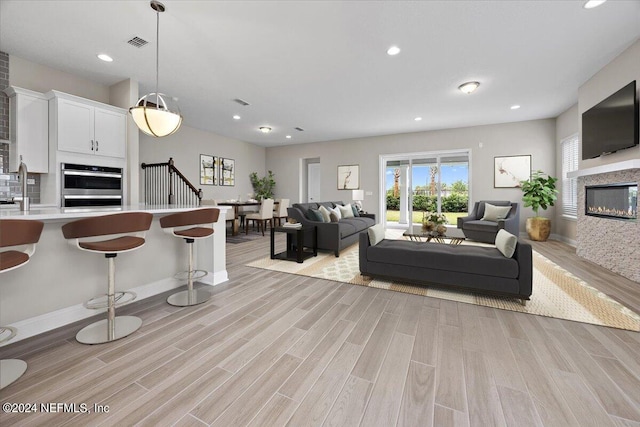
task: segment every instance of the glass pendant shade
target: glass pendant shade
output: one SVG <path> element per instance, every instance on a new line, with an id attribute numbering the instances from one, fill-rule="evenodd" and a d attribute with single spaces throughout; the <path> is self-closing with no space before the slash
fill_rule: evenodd
<path id="1" fill-rule="evenodd" d="M 162 137 L 170 135 L 178 130 L 182 122 L 182 116 L 177 105 L 169 105 L 171 99 L 163 94 L 149 93 L 141 98 L 135 105 L 129 109 L 133 119 L 140 130 L 146 134 L 155 137 Z"/>

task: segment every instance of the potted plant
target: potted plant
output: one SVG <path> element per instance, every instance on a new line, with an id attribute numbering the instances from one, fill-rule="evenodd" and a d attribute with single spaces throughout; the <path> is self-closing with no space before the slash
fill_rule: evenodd
<path id="1" fill-rule="evenodd" d="M 272 198 L 274 194 L 273 193 L 276 184 L 273 173 L 270 169 L 267 176 L 260 178 L 259 179 L 256 172 L 252 172 L 250 175 L 250 180 L 257 200 L 262 201 L 263 199 Z"/>
<path id="2" fill-rule="evenodd" d="M 557 178 L 549 176 L 540 170 L 534 172 L 529 180 L 521 181 L 521 188 L 523 192 L 523 197 L 524 207 L 531 207 L 535 216 L 526 219 L 526 230 L 530 239 L 536 241 L 546 241 L 550 235 L 551 229 L 551 221 L 549 218 L 538 216 L 539 209 L 546 210 L 549 206 L 553 206 L 557 198 L 557 191 L 556 186 Z"/>

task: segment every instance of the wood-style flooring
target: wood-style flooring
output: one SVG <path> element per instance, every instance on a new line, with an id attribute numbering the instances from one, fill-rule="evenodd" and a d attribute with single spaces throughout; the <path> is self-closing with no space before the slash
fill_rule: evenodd
<path id="1" fill-rule="evenodd" d="M 213 299 L 199 306 L 181 309 L 167 305 L 163 294 L 124 307 L 118 312 L 141 316 L 144 326 L 130 337 L 108 344 L 87 347 L 76 342 L 73 335 L 89 320 L 1 348 L 2 358 L 17 357 L 29 362 L 27 374 L 0 393 L 0 402 L 86 404 L 92 413 L 0 413 L 0 425 L 145 426 L 444 426 L 640 426 L 640 333 L 626 331 L 357 286 L 246 267 L 245 263 L 268 254 L 270 240 L 266 237 L 249 242 L 227 245 L 229 281 L 213 288 Z M 535 244 L 535 249 L 632 308 L 640 312 L 640 286 L 577 258 L 571 247 L 558 242 Z M 94 413 L 94 403 L 109 410 Z"/>

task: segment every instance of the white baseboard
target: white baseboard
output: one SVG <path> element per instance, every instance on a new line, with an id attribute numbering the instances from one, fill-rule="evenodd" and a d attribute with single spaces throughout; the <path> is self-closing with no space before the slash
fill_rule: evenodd
<path id="1" fill-rule="evenodd" d="M 72 306 L 27 319 L 19 321 L 9 325 L 17 329 L 17 335 L 11 340 L 0 345 L 2 347 L 16 342 L 75 322 L 98 314 L 100 310 L 91 310 L 84 307 L 82 303 Z M 173 278 L 167 278 L 128 290 L 136 293 L 137 297 L 135 301 L 138 301 L 182 286 L 186 283 Z M 228 275 L 226 269 L 215 273 L 211 272 L 198 282 L 213 286 L 228 281 Z"/>

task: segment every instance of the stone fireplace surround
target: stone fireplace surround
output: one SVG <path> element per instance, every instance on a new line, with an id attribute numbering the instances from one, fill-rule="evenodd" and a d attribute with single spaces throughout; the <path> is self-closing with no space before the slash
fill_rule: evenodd
<path id="1" fill-rule="evenodd" d="M 585 187 L 590 186 L 636 182 L 640 184 L 640 162 L 632 161 L 624 164 L 631 167 L 620 170 L 603 171 L 599 168 L 594 168 L 590 171 L 577 171 L 578 181 L 577 245 L 576 249 L 577 255 L 634 281 L 640 283 L 640 221 L 624 221 L 585 215 Z"/>

